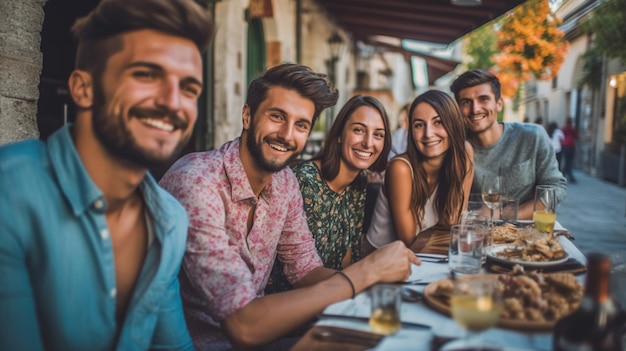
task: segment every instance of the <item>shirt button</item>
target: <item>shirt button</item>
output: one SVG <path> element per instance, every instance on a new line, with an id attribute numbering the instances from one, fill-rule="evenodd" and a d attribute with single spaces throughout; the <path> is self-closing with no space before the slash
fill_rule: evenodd
<path id="1" fill-rule="evenodd" d="M 100 231 L 101 238 L 104 240 L 105 240 L 109 238 L 109 233 L 107 229 L 104 229 Z"/>
<path id="2" fill-rule="evenodd" d="M 100 199 L 99 199 L 95 201 L 93 205 L 95 209 L 102 210 L 104 206 L 104 201 Z"/>
<path id="3" fill-rule="evenodd" d="M 110 294 L 109 292 L 111 298 L 115 298 L 116 296 L 116 292 L 117 294 L 116 288 L 114 288 L 110 290 Z"/>

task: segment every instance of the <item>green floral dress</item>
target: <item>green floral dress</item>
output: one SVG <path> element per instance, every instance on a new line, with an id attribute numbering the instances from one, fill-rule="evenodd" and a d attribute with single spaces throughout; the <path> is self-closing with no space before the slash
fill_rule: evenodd
<path id="1" fill-rule="evenodd" d="M 360 176 L 340 194 L 332 190 L 322 178 L 320 171 L 312 161 L 303 161 L 292 168 L 298 180 L 303 199 L 304 209 L 307 215 L 308 225 L 315 239 L 316 247 L 325 267 L 342 270 L 342 261 L 348 249 L 352 249 L 351 258 L 352 264 L 360 259 L 360 251 L 367 183 L 366 178 Z M 276 259 L 265 293 L 273 293 L 291 289 L 291 285 L 287 281 L 282 272 L 282 265 Z"/>

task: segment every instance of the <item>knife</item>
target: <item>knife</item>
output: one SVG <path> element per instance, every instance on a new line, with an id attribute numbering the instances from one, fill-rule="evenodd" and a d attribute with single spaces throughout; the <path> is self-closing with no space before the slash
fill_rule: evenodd
<path id="1" fill-rule="evenodd" d="M 384 336 L 384 335 L 367 332 L 348 329 L 344 328 L 324 326 L 325 327 L 317 327 L 313 332 L 313 336 L 317 339 L 324 341 L 335 342 L 341 342 L 353 344 L 360 344 L 371 347 L 376 346 Z"/>
<path id="2" fill-rule="evenodd" d="M 354 321 L 369 322 L 369 317 L 353 316 L 328 313 L 323 313 L 318 315 L 318 319 L 330 318 L 335 319 L 350 320 Z M 411 322 L 407 322 L 401 321 L 402 327 L 414 328 L 425 329 L 431 329 L 431 326 L 423 324 Z"/>

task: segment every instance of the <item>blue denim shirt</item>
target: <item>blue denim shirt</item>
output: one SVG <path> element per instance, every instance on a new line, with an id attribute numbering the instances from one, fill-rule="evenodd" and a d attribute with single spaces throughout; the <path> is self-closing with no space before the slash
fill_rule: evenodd
<path id="1" fill-rule="evenodd" d="M 0 147 L 0 350 L 107 350 L 194 349 L 184 320 L 177 276 L 185 248 L 188 221 L 185 210 L 147 174 L 140 186 L 153 225 L 155 237 L 149 248 L 131 297 L 123 325 L 118 325 L 115 318 L 116 283 L 113 251 L 105 217 L 106 204 L 103 195 L 90 178 L 83 165 L 73 144 L 68 126 L 51 135 L 46 143 L 35 140 L 29 140 Z"/>

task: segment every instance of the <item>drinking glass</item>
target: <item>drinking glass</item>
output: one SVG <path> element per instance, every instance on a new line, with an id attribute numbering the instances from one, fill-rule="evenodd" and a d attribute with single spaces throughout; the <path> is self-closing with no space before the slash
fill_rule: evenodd
<path id="1" fill-rule="evenodd" d="M 505 223 L 516 223 L 518 214 L 519 207 L 519 203 L 517 198 L 510 196 L 503 196 L 501 199 L 500 220 Z"/>
<path id="2" fill-rule="evenodd" d="M 549 234 L 553 234 L 554 225 L 556 221 L 556 206 L 555 187 L 546 185 L 538 185 L 535 189 L 534 206 L 533 219 L 536 229 L 541 232 Z"/>
<path id="3" fill-rule="evenodd" d="M 501 177 L 497 174 L 485 174 L 482 179 L 482 198 L 485 203 L 490 210 L 490 220 L 489 224 L 490 230 L 490 236 L 493 236 L 493 224 L 494 210 L 500 208 L 501 192 L 502 192 L 501 183 Z"/>
<path id="4" fill-rule="evenodd" d="M 486 248 L 491 245 L 490 225 L 489 217 L 482 214 L 481 210 L 470 210 L 470 208 L 468 205 L 468 210 L 464 211 L 461 218 L 460 224 L 474 226 L 479 233 L 477 234 L 483 237 L 483 245 L 481 263 L 484 264 L 486 263 Z M 485 206 L 481 199 L 480 206 Z"/>
<path id="5" fill-rule="evenodd" d="M 482 198 L 482 193 L 471 193 L 468 200 L 468 205 L 466 211 L 468 213 L 473 213 L 479 215 L 483 215 L 487 217 L 489 216 L 489 208 L 485 204 Z"/>
<path id="6" fill-rule="evenodd" d="M 400 313 L 401 309 L 401 286 L 397 285 L 383 284 L 373 285 L 370 291 L 371 301 L 371 313 L 369 321 L 369 325 L 375 333 L 385 335 L 394 334 L 400 329 L 401 325 Z"/>
<path id="7" fill-rule="evenodd" d="M 465 337 L 445 345 L 443 351 L 476 349 L 485 350 L 493 350 L 498 348 L 486 346 L 482 341 L 481 333 L 486 330 L 494 326 L 498 321 L 502 303 L 501 294 L 497 278 L 486 275 L 476 275 L 472 276 L 458 277 L 454 283 L 454 289 L 450 301 L 451 314 L 454 320 L 466 330 Z"/>
<path id="8" fill-rule="evenodd" d="M 465 274 L 475 274 L 480 272 L 482 265 L 484 234 L 480 227 L 475 225 L 462 223 L 451 226 L 451 234 L 448 261 L 450 270 L 456 273 Z"/>

